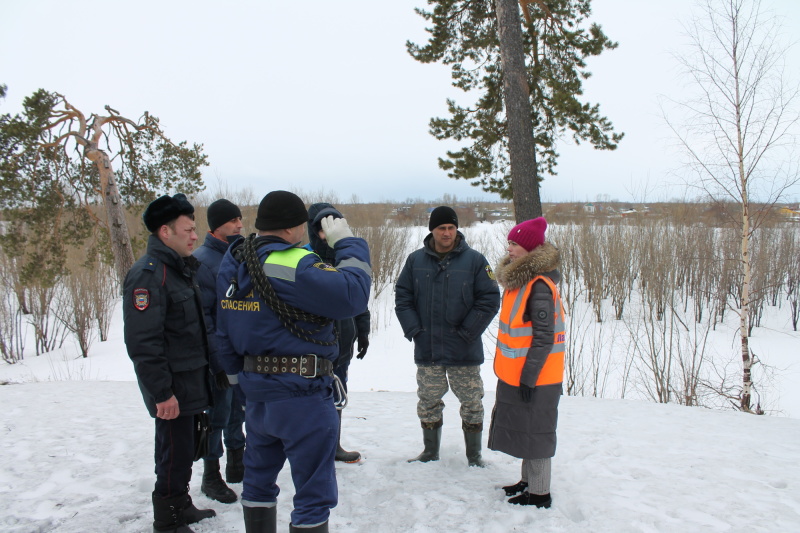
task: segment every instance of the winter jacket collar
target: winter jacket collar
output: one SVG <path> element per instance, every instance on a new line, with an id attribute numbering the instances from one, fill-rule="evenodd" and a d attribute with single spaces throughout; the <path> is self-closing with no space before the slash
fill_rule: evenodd
<path id="1" fill-rule="evenodd" d="M 511 290 L 520 288 L 539 275 L 547 275 L 557 283 L 560 279 L 560 275 L 557 270 L 560 266 L 560 251 L 548 241 L 523 256 L 513 261 L 508 255 L 502 258 L 495 271 L 496 279 L 504 289 Z"/>
<path id="2" fill-rule="evenodd" d="M 455 240 L 455 244 L 452 250 L 448 254 L 453 254 L 460 253 L 469 248 L 466 242 L 464 235 L 459 231 L 457 231 L 457 235 Z M 439 261 L 439 255 L 436 251 L 432 233 L 429 233 L 425 238 L 423 242 L 423 246 L 427 253 L 434 256 Z"/>
<path id="3" fill-rule="evenodd" d="M 208 232 L 204 241 L 203 245 L 219 253 L 224 254 L 227 250 L 230 244 L 230 242 L 226 240 L 222 240 L 214 236 L 212 233 Z"/>

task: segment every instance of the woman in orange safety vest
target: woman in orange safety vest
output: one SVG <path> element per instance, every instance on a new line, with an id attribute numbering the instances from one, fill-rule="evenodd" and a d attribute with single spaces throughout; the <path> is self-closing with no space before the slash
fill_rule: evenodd
<path id="1" fill-rule="evenodd" d="M 545 241 L 546 220 L 541 217 L 517 224 L 508 235 L 508 255 L 503 258 L 495 272 L 499 284 L 504 288 L 495 356 L 494 369 L 498 378 L 496 402 L 492 415 L 488 447 L 522 459 L 522 473 L 520 482 L 504 487 L 509 503 L 549 508 L 552 502 L 550 493 L 551 459 L 555 454 L 558 405 L 562 390 L 562 379 L 564 368 L 564 343 L 565 337 L 563 309 L 558 291 L 560 254 L 556 247 Z"/>

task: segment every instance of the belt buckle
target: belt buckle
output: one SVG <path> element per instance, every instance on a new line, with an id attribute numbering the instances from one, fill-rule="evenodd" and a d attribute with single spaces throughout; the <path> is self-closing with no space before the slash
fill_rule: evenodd
<path id="1" fill-rule="evenodd" d="M 300 376 L 309 379 L 316 378 L 317 376 L 318 360 L 318 356 L 315 354 L 307 354 L 301 357 L 306 358 L 314 357 L 313 371 L 313 375 L 307 375 L 302 373 L 303 366 L 301 358 L 301 371 Z"/>

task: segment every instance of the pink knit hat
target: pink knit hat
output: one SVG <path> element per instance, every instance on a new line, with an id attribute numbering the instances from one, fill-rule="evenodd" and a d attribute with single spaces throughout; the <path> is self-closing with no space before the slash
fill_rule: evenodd
<path id="1" fill-rule="evenodd" d="M 519 245 L 529 252 L 545 242 L 545 231 L 547 227 L 547 222 L 542 216 L 534 219 L 528 220 L 521 223 L 512 228 L 508 235 L 508 240 L 513 242 Z"/>

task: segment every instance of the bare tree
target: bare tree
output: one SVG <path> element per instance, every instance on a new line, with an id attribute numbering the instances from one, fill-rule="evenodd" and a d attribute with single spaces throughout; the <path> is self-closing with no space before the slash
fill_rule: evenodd
<path id="1" fill-rule="evenodd" d="M 740 209 L 732 217 L 740 237 L 739 262 L 740 278 L 738 315 L 741 344 L 742 374 L 739 408 L 751 413 L 752 369 L 753 361 L 748 336 L 751 308 L 751 237 L 770 209 L 800 177 L 796 169 L 790 165 L 798 117 L 795 106 L 799 88 L 788 83 L 784 76 L 785 48 L 780 47 L 777 21 L 763 13 L 760 0 L 706 0 L 699 15 L 688 25 L 687 32 L 690 42 L 690 51 L 679 58 L 697 94 L 685 100 L 675 102 L 675 114 L 665 111 L 665 117 L 685 152 L 699 188 L 715 201 L 732 200 Z M 752 209 L 756 201 L 767 208 Z"/>

